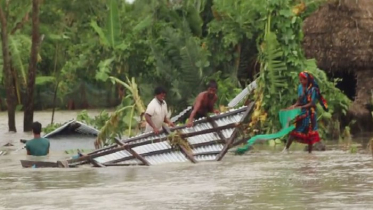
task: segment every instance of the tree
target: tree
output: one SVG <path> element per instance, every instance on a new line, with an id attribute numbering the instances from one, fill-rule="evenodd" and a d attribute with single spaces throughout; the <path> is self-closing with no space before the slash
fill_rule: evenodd
<path id="1" fill-rule="evenodd" d="M 39 10 L 40 0 L 33 0 L 32 7 L 32 44 L 31 48 L 29 65 L 28 72 L 28 76 L 26 92 L 27 92 L 26 99 L 24 105 L 24 131 L 31 131 L 32 129 L 33 118 L 34 110 L 34 88 L 35 84 L 38 50 L 40 42 L 39 27 Z"/>
<path id="2" fill-rule="evenodd" d="M 15 89 L 14 80 L 11 68 L 11 59 L 9 49 L 7 22 L 6 17 L 2 8 L 0 6 L 0 11 L 1 33 L 2 44 L 3 62 L 3 68 L 5 81 L 6 93 L 7 102 L 8 118 L 8 123 L 9 131 L 13 131 L 16 132 L 15 114 L 16 106 L 16 96 Z"/>

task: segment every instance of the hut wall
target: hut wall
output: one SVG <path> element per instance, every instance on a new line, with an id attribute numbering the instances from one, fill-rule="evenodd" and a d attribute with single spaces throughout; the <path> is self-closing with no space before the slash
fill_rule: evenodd
<path id="1" fill-rule="evenodd" d="M 357 83 L 356 92 L 355 103 L 359 104 L 363 106 L 367 105 L 372 104 L 373 88 L 373 71 L 371 70 L 367 70 L 363 71 L 360 71 L 356 72 L 357 78 Z"/>

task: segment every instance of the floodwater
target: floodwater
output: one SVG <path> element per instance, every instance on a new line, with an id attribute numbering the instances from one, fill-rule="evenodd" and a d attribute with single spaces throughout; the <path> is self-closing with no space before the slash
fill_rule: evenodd
<path id="1" fill-rule="evenodd" d="M 299 150 L 293 151 L 289 154 L 282 154 L 277 150 L 262 150 L 242 156 L 234 156 L 229 154 L 220 162 L 210 162 L 194 164 L 168 164 L 157 166 L 153 166 L 93 168 L 87 167 L 68 169 L 22 169 L 19 160 L 31 158 L 26 156 L 24 150 L 15 151 L 22 146 L 19 142 L 20 138 L 30 139 L 32 134 L 25 134 L 21 132 L 23 115 L 19 112 L 17 119 L 19 132 L 15 134 L 7 133 L 7 113 L 0 113 L 0 145 L 10 142 L 16 146 L 10 148 L 0 147 L 0 150 L 6 149 L 11 150 L 6 156 L 0 156 L 0 209 L 20 209 L 24 210 L 55 209 L 131 209 L 138 210 L 149 209 L 153 210 L 168 209 L 205 209 L 209 210 L 252 209 L 284 209 L 288 210 L 315 209 L 344 209 L 348 210 L 361 209 L 373 209 L 373 164 L 372 155 L 368 153 L 351 154 L 347 152 L 337 151 L 315 152 L 311 155 Z M 56 112 L 56 122 L 63 122 L 76 117 L 76 112 Z M 37 112 L 34 117 L 44 125 L 48 124 L 50 120 L 50 112 Z M 45 159 L 53 161 L 67 157 L 62 151 L 52 151 L 49 157 Z"/>

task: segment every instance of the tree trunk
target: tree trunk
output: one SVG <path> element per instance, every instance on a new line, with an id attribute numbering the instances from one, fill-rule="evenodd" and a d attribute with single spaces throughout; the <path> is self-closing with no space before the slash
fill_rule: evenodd
<path id="1" fill-rule="evenodd" d="M 52 116 L 51 120 L 51 124 L 55 123 L 54 122 L 55 106 L 56 108 L 57 93 L 58 91 L 59 81 L 57 81 L 56 86 L 54 91 L 53 102 Z"/>
<path id="2" fill-rule="evenodd" d="M 39 0 L 33 0 L 32 7 L 32 43 L 30 57 L 28 72 L 27 87 L 26 91 L 27 93 L 25 102 L 24 107 L 24 131 L 26 132 L 32 130 L 33 117 L 34 111 L 34 90 L 36 74 L 36 67 L 37 63 L 38 49 L 40 41 L 39 28 Z"/>
<path id="3" fill-rule="evenodd" d="M 2 8 L 0 8 L 0 12 L 1 32 L 2 43 L 3 63 L 3 68 L 5 81 L 6 93 L 7 102 L 8 118 L 8 123 L 9 131 L 13 131 L 16 132 L 15 112 L 16 108 L 16 100 L 15 89 L 13 81 L 13 78 L 10 65 L 10 56 L 8 43 L 8 39 L 7 22 L 4 12 Z"/>

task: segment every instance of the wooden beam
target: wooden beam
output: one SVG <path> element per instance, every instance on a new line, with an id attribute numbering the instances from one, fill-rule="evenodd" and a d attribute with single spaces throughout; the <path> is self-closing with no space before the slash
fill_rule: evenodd
<path id="1" fill-rule="evenodd" d="M 205 155 L 215 155 L 220 153 L 220 151 L 212 151 L 208 152 L 202 152 L 193 154 L 194 156 Z"/>
<path id="2" fill-rule="evenodd" d="M 113 146 L 106 147 L 99 149 L 87 154 L 87 155 L 91 155 L 96 154 L 100 152 L 109 150 L 117 147 L 117 145 L 111 145 Z"/>
<path id="3" fill-rule="evenodd" d="M 236 127 L 237 125 L 237 123 L 231 123 L 229 124 L 215 128 L 211 128 L 199 131 L 192 132 L 188 133 L 184 133 L 182 134 L 182 138 L 186 138 L 199 135 L 210 133 L 217 132 L 220 130 L 222 130 Z"/>
<path id="4" fill-rule="evenodd" d="M 143 156 L 135 152 L 132 148 L 128 148 L 127 151 L 133 155 L 133 156 L 139 160 L 145 165 L 149 166 L 150 164 Z"/>
<path id="5" fill-rule="evenodd" d="M 237 127 L 233 132 L 232 136 L 230 137 L 220 153 L 217 155 L 216 160 L 219 161 L 222 159 L 227 152 L 228 150 L 231 146 L 233 142 L 236 137 L 238 131 Z M 251 102 L 247 108 L 248 109 L 244 112 L 244 116 L 241 119 L 239 123 L 242 123 L 250 112 L 251 112 L 255 103 L 256 102 Z"/>
<path id="6" fill-rule="evenodd" d="M 191 146 L 192 148 L 196 148 L 206 146 L 217 144 L 225 144 L 227 143 L 223 140 L 213 140 L 215 141 L 210 141 L 196 144 L 192 144 Z"/>
<path id="7" fill-rule="evenodd" d="M 232 142 L 232 147 L 234 147 L 244 143 L 247 142 L 248 138 L 243 138 L 239 140 L 233 143 Z"/>
<path id="8" fill-rule="evenodd" d="M 71 159 L 67 160 L 70 166 L 70 164 L 78 163 L 78 164 L 75 165 L 81 165 L 87 163 L 88 163 L 93 159 L 102 156 L 114 153 L 120 151 L 128 149 L 126 147 L 117 147 L 118 145 L 115 145 L 117 148 L 116 148 L 109 150 L 104 151 L 99 153 L 95 153 L 91 155 L 86 155 L 76 159 Z M 82 162 L 80 163 L 78 162 Z"/>
<path id="9" fill-rule="evenodd" d="M 91 159 L 91 163 L 96 167 L 106 167 L 106 166 L 100 163 L 93 159 Z"/>
<path id="10" fill-rule="evenodd" d="M 225 141 L 226 143 L 227 141 L 227 140 L 223 134 L 222 134 L 221 130 L 225 129 L 223 128 L 219 128 L 219 127 L 214 120 L 215 119 L 211 119 L 213 118 L 207 116 L 207 120 L 212 126 L 215 130 L 215 131 L 218 135 L 220 139 Z"/>
<path id="11" fill-rule="evenodd" d="M 191 152 L 186 149 L 188 148 L 186 148 L 182 145 L 178 144 L 179 147 L 182 152 L 187 158 L 188 159 L 193 163 L 197 163 L 197 160 L 196 160 Z M 171 134 L 171 132 L 169 128 L 165 126 L 163 126 L 163 129 L 169 134 Z M 190 148 L 191 146 L 187 140 L 185 140 L 187 144 L 188 144 Z M 183 136 L 180 137 L 183 138 Z"/>
<path id="12" fill-rule="evenodd" d="M 168 140 L 165 138 L 160 138 L 162 139 L 158 139 L 146 141 L 137 143 L 129 144 L 127 145 L 132 148 L 135 147 L 146 145 L 152 143 L 157 143 L 162 142 Z"/>
<path id="13" fill-rule="evenodd" d="M 192 153 L 187 150 L 184 146 L 180 145 L 179 146 L 181 150 L 188 159 L 193 163 L 197 163 L 197 159 L 196 161 Z"/>
<path id="14" fill-rule="evenodd" d="M 147 138 L 151 136 L 158 136 L 165 133 L 165 131 L 159 131 L 161 132 L 157 135 L 153 132 L 147 134 L 135 136 L 135 137 L 130 138 L 123 140 L 118 140 L 117 143 L 120 142 L 125 144 L 131 142 L 144 138 Z"/>
<path id="15" fill-rule="evenodd" d="M 161 154 L 173 151 L 171 148 L 167 149 L 159 150 L 146 153 L 141 154 L 141 155 L 137 153 L 130 148 L 133 152 L 142 158 L 147 157 L 145 156 L 150 156 L 158 154 Z M 141 159 L 136 157 L 136 155 L 134 155 L 129 151 L 133 156 L 130 156 L 114 160 L 104 163 L 106 165 L 108 163 L 116 163 L 124 161 L 129 160 L 136 158 L 140 160 L 144 165 L 146 165 Z M 144 160 L 147 162 L 145 159 Z M 150 163 L 149 164 L 150 166 Z"/>
<path id="16" fill-rule="evenodd" d="M 144 157 L 134 151 L 130 146 L 131 145 L 125 144 L 118 139 L 115 139 L 117 143 L 123 146 L 123 148 L 124 148 L 134 157 L 141 161 L 143 164 L 149 166 L 150 164 Z"/>
<path id="17" fill-rule="evenodd" d="M 137 159 L 133 156 L 129 156 L 127 157 L 126 157 L 110 161 L 103 163 L 105 165 L 109 164 L 113 164 L 128 160 L 135 159 Z"/>
<path id="18" fill-rule="evenodd" d="M 106 163 L 103 165 L 108 166 L 146 166 L 142 163 L 138 164 L 124 164 L 118 163 L 120 164 L 112 163 Z"/>

